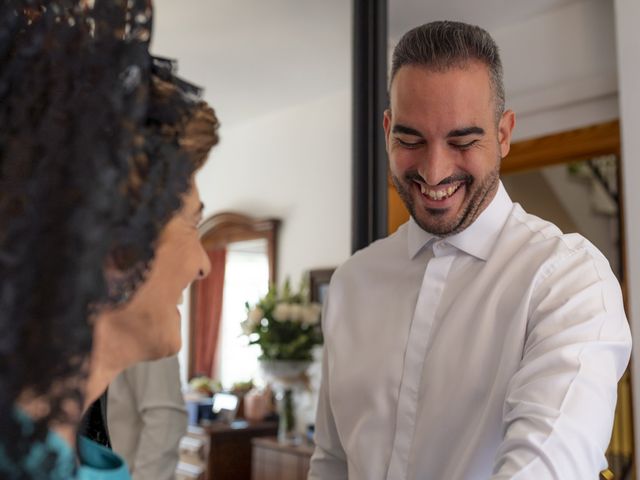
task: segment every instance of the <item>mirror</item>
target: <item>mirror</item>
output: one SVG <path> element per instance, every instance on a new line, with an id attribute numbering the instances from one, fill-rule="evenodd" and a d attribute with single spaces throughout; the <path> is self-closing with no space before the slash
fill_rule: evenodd
<path id="1" fill-rule="evenodd" d="M 564 232 L 576 232 L 589 239 L 607 258 L 619 281 L 622 280 L 621 259 L 621 224 L 618 189 L 618 159 L 615 153 L 579 161 L 549 166 L 530 171 L 507 174 L 502 176 L 502 181 L 514 202 L 520 203 L 527 212 L 552 222 Z"/>
<path id="2" fill-rule="evenodd" d="M 246 317 L 245 302 L 252 303 L 267 292 L 270 284 L 276 281 L 277 232 L 280 221 L 275 219 L 255 219 L 239 213 L 225 212 L 211 216 L 200 227 L 203 245 L 211 263 L 211 271 L 208 277 L 193 284 L 191 288 L 190 301 L 189 354 L 189 378 L 202 375 L 219 380 L 226 388 L 237 382 L 251 379 L 256 369 L 258 352 L 247 345 L 241 337 L 240 322 Z"/>

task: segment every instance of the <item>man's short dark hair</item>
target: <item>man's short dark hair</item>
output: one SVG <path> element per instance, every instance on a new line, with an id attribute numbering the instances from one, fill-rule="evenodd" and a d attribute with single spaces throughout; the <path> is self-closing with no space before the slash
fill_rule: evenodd
<path id="1" fill-rule="evenodd" d="M 454 67 L 463 67 L 471 61 L 479 61 L 486 65 L 489 71 L 492 89 L 495 97 L 496 115 L 496 121 L 500 119 L 505 107 L 505 98 L 503 80 L 503 71 L 498 48 L 496 44 L 488 32 L 478 26 L 452 21 L 435 21 L 415 28 L 406 33 L 400 40 L 393 52 L 390 84 L 401 67 L 407 65 L 420 65 L 436 71 L 444 71 Z"/>

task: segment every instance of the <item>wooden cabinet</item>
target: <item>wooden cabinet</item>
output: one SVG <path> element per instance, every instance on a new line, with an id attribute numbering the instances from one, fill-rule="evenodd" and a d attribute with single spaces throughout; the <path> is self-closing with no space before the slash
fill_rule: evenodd
<path id="1" fill-rule="evenodd" d="M 197 427 L 189 427 L 189 435 L 192 445 L 187 441 L 181 450 L 182 469 L 180 478 L 202 478 L 198 476 L 188 476 L 197 474 L 194 469 L 200 465 L 204 467 L 204 479 L 209 480 L 250 480 L 252 472 L 252 439 L 257 437 L 272 436 L 277 435 L 277 422 L 262 422 L 252 423 L 244 421 L 236 421 L 230 424 L 217 422 Z M 205 440 L 202 448 L 192 440 Z M 203 456 L 207 456 L 203 466 L 197 459 Z M 186 470 L 194 470 L 193 474 Z"/>
<path id="2" fill-rule="evenodd" d="M 252 439 L 253 448 L 252 469 L 252 480 L 306 480 L 309 469 L 309 464 L 310 458 L 313 452 L 313 446 L 306 443 L 298 446 L 280 445 L 275 437 L 266 437 Z"/>

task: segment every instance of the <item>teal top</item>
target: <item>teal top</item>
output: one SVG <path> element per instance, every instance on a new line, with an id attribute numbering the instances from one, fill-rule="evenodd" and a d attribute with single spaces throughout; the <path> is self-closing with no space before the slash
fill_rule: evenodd
<path id="1" fill-rule="evenodd" d="M 78 456 L 80 461 L 80 465 L 76 476 L 77 480 L 131 480 L 128 468 L 125 461 L 112 450 L 91 440 L 86 437 L 80 436 L 78 439 Z"/>
<path id="2" fill-rule="evenodd" d="M 50 452 L 54 452 L 57 456 L 56 463 L 52 466 L 47 478 L 54 480 L 132 480 L 124 460 L 113 451 L 83 436 L 77 438 L 77 457 L 67 442 L 54 432 L 49 431 L 44 443 L 39 443 L 34 445 L 25 461 L 25 468 L 32 472 L 41 472 Z M 16 470 L 7 459 L 3 449 L 0 444 L 0 478 L 12 478 L 11 474 Z M 31 419 L 19 411 L 17 415 L 23 426 L 23 432 L 28 433 L 32 426 Z"/>

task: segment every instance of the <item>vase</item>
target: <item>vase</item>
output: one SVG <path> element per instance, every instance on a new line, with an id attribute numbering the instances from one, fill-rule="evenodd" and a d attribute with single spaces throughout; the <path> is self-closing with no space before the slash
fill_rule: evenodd
<path id="1" fill-rule="evenodd" d="M 290 445 L 298 444 L 302 441 L 302 437 L 297 430 L 297 424 L 295 400 L 295 392 L 302 385 L 306 383 L 306 371 L 312 362 L 308 361 L 286 360 L 260 360 L 260 367 L 266 380 L 273 384 L 276 395 L 277 409 L 279 418 L 278 429 L 278 439 L 279 443 Z"/>

